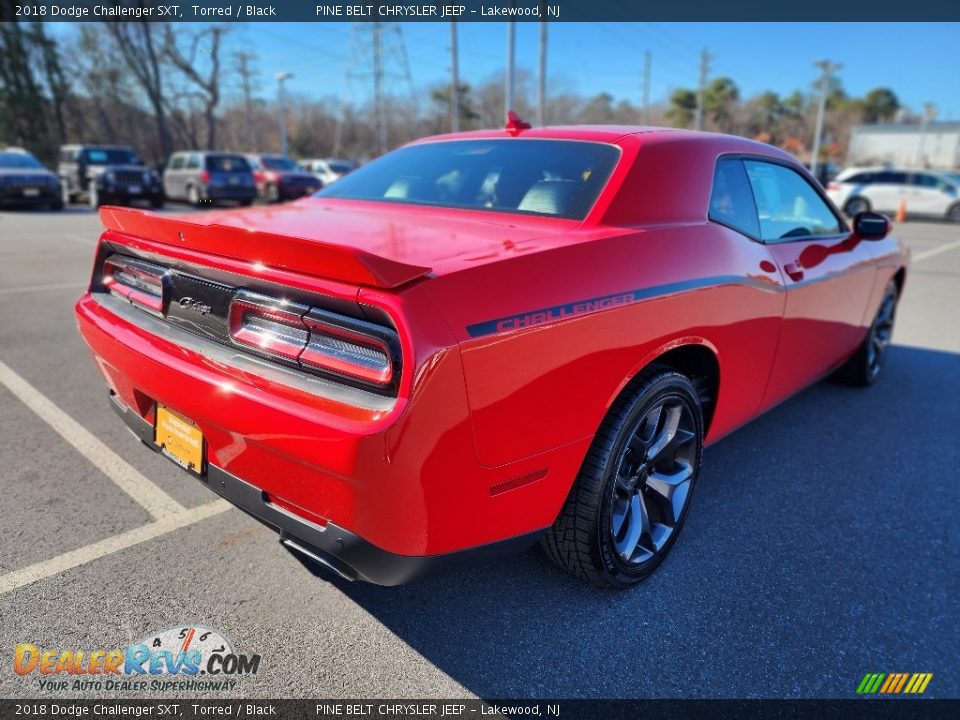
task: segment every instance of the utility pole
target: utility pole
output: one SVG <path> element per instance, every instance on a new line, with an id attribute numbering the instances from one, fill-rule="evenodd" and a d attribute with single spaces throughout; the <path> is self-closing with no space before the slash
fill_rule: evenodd
<path id="1" fill-rule="evenodd" d="M 373 58 L 374 90 L 374 106 L 378 152 L 383 155 L 388 149 L 386 114 L 384 95 L 384 74 L 382 44 L 382 34 L 383 30 L 382 23 L 374 22 L 372 26 Z"/>
<path id="2" fill-rule="evenodd" d="M 830 90 L 833 74 L 842 68 L 841 64 L 825 60 L 818 60 L 813 63 L 815 67 L 821 70 L 821 75 L 818 81 L 821 90 L 810 168 L 810 172 L 816 179 L 819 160 L 819 152 L 827 97 Z"/>
<path id="3" fill-rule="evenodd" d="M 652 57 L 651 53 L 648 49 L 644 54 L 643 86 L 642 101 L 642 125 L 649 125 L 650 121 L 650 81 Z"/>
<path id="4" fill-rule="evenodd" d="M 244 100 L 244 117 L 246 128 L 246 136 L 247 150 L 256 152 L 258 144 L 255 137 L 252 113 L 252 98 L 251 81 L 254 71 L 249 63 L 257 58 L 255 54 L 241 51 L 234 54 L 237 65 L 237 70 L 241 77 L 242 88 Z"/>
<path id="5" fill-rule="evenodd" d="M 280 138 L 280 154 L 287 155 L 287 123 L 284 88 L 284 81 L 293 77 L 292 72 L 279 72 L 275 75 L 278 82 L 279 116 Z"/>
<path id="6" fill-rule="evenodd" d="M 451 94 L 450 98 L 451 118 L 451 128 L 452 132 L 459 132 L 460 128 L 459 64 L 458 59 L 458 45 L 457 26 L 455 21 L 450 21 L 450 28 L 451 58 Z"/>
<path id="7" fill-rule="evenodd" d="M 541 19 L 539 26 L 539 49 L 536 123 L 540 127 L 545 126 L 546 100 L 547 50 L 547 23 L 545 19 Z"/>
<path id="8" fill-rule="evenodd" d="M 917 152 L 914 164 L 915 167 L 919 168 L 924 166 L 924 159 L 923 152 L 927 135 L 929 130 L 930 123 L 935 119 L 937 112 L 936 106 L 929 101 L 924 104 L 924 112 Z"/>
<path id="9" fill-rule="evenodd" d="M 695 129 L 698 131 L 702 130 L 703 122 L 703 108 L 707 79 L 709 72 L 709 65 L 711 57 L 707 48 L 704 48 L 701 53 L 700 71 L 697 98 L 697 103 L 695 117 Z"/>
<path id="10" fill-rule="evenodd" d="M 514 74 L 515 52 L 515 24 L 512 20 L 507 23 L 507 51 L 505 81 L 505 105 L 504 118 L 514 105 Z"/>

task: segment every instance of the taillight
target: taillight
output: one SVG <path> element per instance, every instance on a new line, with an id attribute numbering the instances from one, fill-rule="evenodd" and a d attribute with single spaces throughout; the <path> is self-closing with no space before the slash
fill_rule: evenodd
<path id="1" fill-rule="evenodd" d="M 389 385 L 393 379 L 393 357 L 388 343 L 383 336 L 378 337 L 383 331 L 376 326 L 358 321 L 353 322 L 354 328 L 349 328 L 331 321 L 331 314 L 315 308 L 302 319 L 310 331 L 309 341 L 299 358 L 301 364 L 308 368 L 314 368 L 380 386 Z"/>
<path id="2" fill-rule="evenodd" d="M 202 183 L 206 184 L 210 182 L 211 176 L 208 170 L 204 169 L 199 173 L 199 178 Z"/>
<path id="3" fill-rule="evenodd" d="M 102 276 L 103 286 L 113 295 L 123 299 L 155 315 L 163 316 L 163 277 L 166 272 L 166 268 L 135 259 L 112 255 L 104 261 Z"/>
<path id="4" fill-rule="evenodd" d="M 309 333 L 301 318 L 309 309 L 305 306 L 276 300 L 272 298 L 247 292 L 239 292 L 230 305 L 228 321 L 230 336 L 235 343 L 287 360 L 295 362 L 307 345 Z"/>
<path id="5" fill-rule="evenodd" d="M 840 189 L 840 187 L 839 183 L 833 182 L 829 182 L 827 185 L 826 189 L 829 191 L 836 191 Z"/>
<path id="6" fill-rule="evenodd" d="M 331 375 L 386 389 L 393 382 L 395 353 L 392 348 L 396 343 L 390 330 L 377 325 L 317 308 L 310 309 L 303 305 L 285 302 L 246 291 L 239 291 L 230 305 L 228 319 L 230 338 L 236 344 L 298 365 L 305 370 L 323 375 Z"/>

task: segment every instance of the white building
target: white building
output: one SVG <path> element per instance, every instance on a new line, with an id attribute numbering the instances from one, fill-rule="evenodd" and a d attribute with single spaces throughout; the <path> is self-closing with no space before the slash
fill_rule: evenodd
<path id="1" fill-rule="evenodd" d="M 930 122 L 926 129 L 920 124 L 881 124 L 856 126 L 851 131 L 847 162 L 847 166 L 877 165 L 888 164 L 903 167 L 928 167 L 938 169 L 960 169 L 960 122 Z"/>

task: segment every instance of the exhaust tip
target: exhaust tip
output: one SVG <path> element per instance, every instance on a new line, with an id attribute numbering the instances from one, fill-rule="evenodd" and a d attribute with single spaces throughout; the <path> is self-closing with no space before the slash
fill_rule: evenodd
<path id="1" fill-rule="evenodd" d="M 283 546 L 289 551 L 295 554 L 308 559 L 330 570 L 343 579 L 352 582 L 357 581 L 357 576 L 345 567 L 332 558 L 325 557 L 315 552 L 304 547 L 288 537 L 282 537 L 280 541 Z"/>

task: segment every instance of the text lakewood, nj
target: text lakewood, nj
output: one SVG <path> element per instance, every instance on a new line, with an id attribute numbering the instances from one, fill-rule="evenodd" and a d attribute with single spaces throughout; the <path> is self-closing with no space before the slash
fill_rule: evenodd
<path id="1" fill-rule="evenodd" d="M 348 5 L 316 5 L 316 16 L 322 17 L 458 17 L 471 15 L 501 17 L 541 17 L 542 13 L 540 5 L 524 7 L 481 6 L 480 10 L 474 9 L 467 10 L 465 5 Z M 546 17 L 560 17 L 560 5 L 545 5 Z"/>

